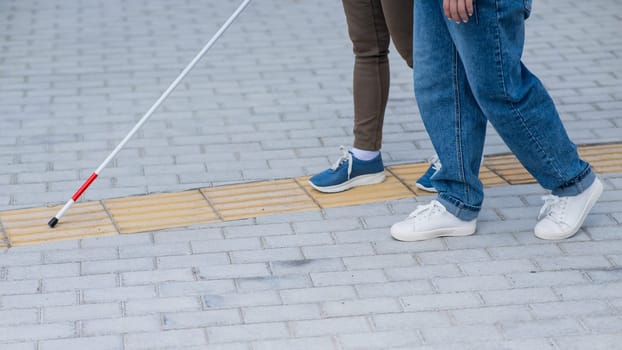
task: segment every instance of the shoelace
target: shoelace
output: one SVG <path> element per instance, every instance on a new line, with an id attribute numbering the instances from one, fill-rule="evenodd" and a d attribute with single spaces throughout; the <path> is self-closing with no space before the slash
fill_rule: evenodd
<path id="1" fill-rule="evenodd" d="M 438 171 L 441 167 L 441 163 L 439 157 L 436 155 L 434 155 L 430 157 L 428 161 L 431 165 L 434 170 Z"/>
<path id="2" fill-rule="evenodd" d="M 428 218 L 434 214 L 439 213 L 446 211 L 445 207 L 439 202 L 433 199 L 429 204 L 425 205 L 419 205 L 414 211 L 409 214 L 408 218 L 424 219 Z"/>
<path id="3" fill-rule="evenodd" d="M 334 172 L 335 171 L 346 161 L 348 162 L 348 166 L 347 177 L 349 180 L 352 170 L 352 154 L 346 150 L 346 149 L 343 145 L 339 147 L 342 153 L 341 157 L 335 162 L 331 168 Z"/>
<path id="4" fill-rule="evenodd" d="M 541 209 L 538 216 L 538 221 L 545 217 L 547 217 L 556 223 L 561 224 L 565 223 L 564 217 L 567 204 L 567 197 L 561 197 L 553 195 L 547 195 L 542 197 L 545 203 Z"/>

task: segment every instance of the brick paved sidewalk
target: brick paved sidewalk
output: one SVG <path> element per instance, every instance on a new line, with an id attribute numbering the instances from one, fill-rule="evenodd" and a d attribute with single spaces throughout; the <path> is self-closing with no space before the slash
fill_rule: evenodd
<path id="1" fill-rule="evenodd" d="M 607 191 L 578 235 L 566 241 L 549 242 L 536 239 L 531 232 L 544 192 L 535 185 L 490 188 L 476 236 L 408 243 L 391 240 L 386 228 L 409 213 L 416 203 L 413 199 L 295 214 L 284 214 L 183 229 L 14 248 L 0 255 L 0 349 L 242 349 L 567 349 L 615 349 L 622 340 L 622 239 L 622 175 L 605 177 Z"/>
<path id="2" fill-rule="evenodd" d="M 390 224 L 406 216 L 424 197 L 294 214 L 281 214 L 187 228 L 0 250 L 0 350 L 100 349 L 246 349 L 416 349 L 616 349 L 622 341 L 622 174 L 603 175 L 607 191 L 578 235 L 566 241 L 548 242 L 535 239 L 531 231 L 544 191 L 534 185 L 489 188 L 477 235 L 412 243 L 394 242 L 387 233 Z M 99 199 L 311 174 L 329 165 L 339 144 L 351 144 L 351 54 L 339 1 L 256 0 L 86 194 L 85 200 Z M 236 6 L 238 1 L 4 0 L 0 6 L 0 210 L 64 202 L 120 140 Z M 525 60 L 549 87 L 573 140 L 580 143 L 622 142 L 622 50 L 620 0 L 568 1 L 538 0 L 529 23 Z M 383 152 L 390 164 L 424 160 L 432 151 L 414 105 L 410 71 L 392 54 L 392 83 Z M 485 148 L 488 155 L 506 150 L 492 129 Z"/>

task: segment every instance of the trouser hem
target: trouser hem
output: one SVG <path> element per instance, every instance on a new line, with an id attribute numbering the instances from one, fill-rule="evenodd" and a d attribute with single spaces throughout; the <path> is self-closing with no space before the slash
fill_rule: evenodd
<path id="1" fill-rule="evenodd" d="M 470 206 L 463 203 L 457 199 L 450 196 L 444 193 L 440 193 L 436 199 L 446 208 L 448 212 L 452 214 L 461 220 L 466 221 L 470 221 L 476 219 L 482 207 Z"/>
<path id="2" fill-rule="evenodd" d="M 551 194 L 562 197 L 569 196 L 575 196 L 581 193 L 591 186 L 595 180 L 596 176 L 592 169 L 590 165 L 588 164 L 585 169 L 576 176 L 553 190 Z"/>

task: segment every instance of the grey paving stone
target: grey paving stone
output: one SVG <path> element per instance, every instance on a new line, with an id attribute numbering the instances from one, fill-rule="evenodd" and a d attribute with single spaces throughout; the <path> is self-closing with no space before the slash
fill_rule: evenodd
<path id="1" fill-rule="evenodd" d="M 31 294 L 7 295 L 2 297 L 2 309 L 17 309 L 37 307 L 51 307 L 58 306 L 73 305 L 77 303 L 77 296 L 75 292 L 58 292 L 57 293 Z"/>
<path id="2" fill-rule="evenodd" d="M 589 316 L 608 315 L 614 312 L 604 301 L 596 300 L 582 300 L 578 301 L 568 301 L 544 303 L 534 303 L 529 306 L 533 315 L 539 319 L 557 318 L 581 316 Z"/>
<path id="3" fill-rule="evenodd" d="M 39 342 L 39 350 L 63 350 L 68 349 L 75 350 L 87 348 L 94 350 L 119 350 L 123 349 L 123 340 L 121 335 L 111 335 L 105 336 L 86 337 L 51 340 L 46 340 Z"/>
<path id="4" fill-rule="evenodd" d="M 84 261 L 80 263 L 81 275 L 92 275 L 107 274 L 123 272 L 139 271 L 154 270 L 156 265 L 154 258 L 146 258 L 123 259 L 115 260 Z"/>
<path id="5" fill-rule="evenodd" d="M 318 349 L 335 350 L 339 348 L 330 337 L 310 337 L 306 338 L 286 339 L 258 341 L 252 342 L 253 350 L 286 349 L 296 350 L 313 349 Z"/>
<path id="6" fill-rule="evenodd" d="M 83 321 L 81 325 L 82 334 L 89 336 L 131 333 L 155 331 L 160 330 L 160 317 L 156 315 L 148 315 L 146 316 L 129 316 L 113 318 L 97 319 Z"/>
<path id="7" fill-rule="evenodd" d="M 119 275 L 123 286 L 129 286 L 146 285 L 164 282 L 179 281 L 191 281 L 196 280 L 192 268 L 181 268 L 177 269 L 156 270 L 148 271 L 144 271 L 124 272 Z"/>
<path id="8" fill-rule="evenodd" d="M 551 288 L 539 287 L 533 288 L 519 288 L 508 290 L 500 290 L 484 291 L 480 293 L 484 301 L 488 305 L 515 305 L 528 303 L 560 301 Z"/>
<path id="9" fill-rule="evenodd" d="M 154 332 L 134 333 L 128 334 L 124 336 L 125 349 L 148 349 L 156 347 L 163 347 L 167 346 L 174 347 L 200 345 L 206 346 L 205 345 L 207 341 L 204 331 L 200 329 L 186 329 L 182 330 L 171 330 Z"/>
<path id="10" fill-rule="evenodd" d="M 364 317 L 342 317 L 340 318 L 334 318 L 317 320 L 295 321 L 291 322 L 290 326 L 294 335 L 297 337 L 303 337 L 333 335 L 347 333 L 364 332 L 369 331 L 369 326 Z"/>
<path id="11" fill-rule="evenodd" d="M 146 285 L 144 286 L 120 287 L 115 288 L 93 289 L 86 289 L 82 291 L 83 300 L 88 303 L 96 303 L 116 301 L 122 301 L 146 298 L 152 298 L 156 296 L 156 290 L 154 286 L 150 285 Z"/>
<path id="12" fill-rule="evenodd" d="M 349 284 L 372 283 L 387 282 L 387 278 L 381 270 L 355 270 L 357 271 L 331 272 L 315 272 L 311 273 L 311 278 L 315 286 L 320 286 L 343 285 Z"/>
<path id="13" fill-rule="evenodd" d="M 73 323 L 68 322 L 66 323 L 55 323 L 31 325 L 5 326 L 0 328 L 0 333 L 1 335 L 0 340 L 4 342 L 44 339 L 52 339 L 70 337 L 76 335 L 76 330 Z"/>
<path id="14" fill-rule="evenodd" d="M 73 277 L 67 277 L 44 279 L 42 280 L 42 284 L 44 292 L 56 292 L 78 290 L 89 288 L 111 288 L 117 286 L 117 276 L 114 274 L 102 274 L 98 275 Z"/>
<path id="15" fill-rule="evenodd" d="M 489 276 L 471 276 L 463 277 L 441 278 L 436 278 L 432 281 L 438 291 L 442 293 L 450 292 L 473 291 L 498 290 L 501 289 L 509 289 L 511 284 L 504 276 L 487 275 Z"/>
<path id="16" fill-rule="evenodd" d="M 613 349 L 619 345 L 622 335 L 616 334 L 602 334 L 600 335 L 586 335 L 562 337 L 557 337 L 554 339 L 556 344 L 563 349 L 576 350 L 587 348 L 598 350 Z"/>
<path id="17" fill-rule="evenodd" d="M 550 319 L 548 320 L 540 321 L 518 322 L 506 322 L 502 323 L 503 332 L 506 337 L 510 339 L 520 339 L 542 337 L 548 337 L 572 335 L 576 335 L 585 333 L 584 329 L 579 322 L 573 319 L 560 319 L 554 320 Z"/>
<path id="18" fill-rule="evenodd" d="M 106 318 L 118 318 L 122 316 L 122 308 L 120 303 L 100 303 L 96 304 L 89 304 L 65 306 L 47 307 L 42 310 L 42 318 L 44 322 L 49 323 L 67 321 L 71 321 L 69 322 L 84 320 Z"/>
<path id="19" fill-rule="evenodd" d="M 497 306 L 477 308 L 469 308 L 453 310 L 452 309 L 451 314 L 458 324 L 470 325 L 483 324 L 497 324 L 506 321 L 528 321 L 533 319 L 533 318 L 528 307 L 523 305 L 511 305 L 509 306 Z"/>
<path id="20" fill-rule="evenodd" d="M 340 300 L 352 299 L 356 297 L 356 290 L 351 286 L 330 286 L 328 287 L 305 288 L 297 289 L 289 289 L 280 291 L 281 298 L 285 304 L 295 304 L 319 302 L 323 301 Z"/>
<path id="21" fill-rule="evenodd" d="M 0 326 L 11 326 L 23 324 L 35 324 L 39 322 L 39 311 L 35 308 L 30 309 L 17 309 L 2 311 L 0 311 Z"/>
<path id="22" fill-rule="evenodd" d="M 408 331 L 385 331 L 383 332 L 365 333 L 340 335 L 338 338 L 340 343 L 344 349 L 376 349 L 402 346 L 407 347 L 411 347 L 415 345 L 419 345 L 423 342 L 417 333 Z"/>
<path id="23" fill-rule="evenodd" d="M 266 306 L 247 307 L 242 309 L 243 318 L 246 323 L 256 323 L 277 322 L 301 320 L 317 319 L 321 318 L 320 307 L 316 304 L 300 304 L 296 305 L 288 305 Z"/>
<path id="24" fill-rule="evenodd" d="M 268 339 L 276 339 L 288 337 L 289 333 L 285 324 L 283 323 L 264 323 L 262 324 L 240 325 L 209 327 L 207 331 L 208 338 L 210 343 L 224 343 L 236 341 L 252 341 Z"/>
<path id="25" fill-rule="evenodd" d="M 480 325 L 472 326 L 466 325 L 468 326 L 447 327 L 437 328 L 426 328 L 422 329 L 422 335 L 425 340 L 433 344 L 435 343 L 439 344 L 463 342 L 472 342 L 485 340 L 489 341 L 502 340 L 502 336 L 498 330 L 493 325 Z"/>
<path id="26" fill-rule="evenodd" d="M 178 329 L 204 327 L 230 325 L 241 323 L 241 319 L 240 312 L 236 309 L 225 309 L 221 310 L 208 310 L 184 312 L 171 312 L 163 314 L 163 329 Z"/>

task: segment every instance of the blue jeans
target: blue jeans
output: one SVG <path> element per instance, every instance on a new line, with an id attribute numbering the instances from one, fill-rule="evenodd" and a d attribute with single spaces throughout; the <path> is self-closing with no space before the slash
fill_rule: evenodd
<path id="1" fill-rule="evenodd" d="M 531 0 L 477 0 L 474 12 L 468 23 L 456 23 L 447 19 L 442 11 L 442 0 L 414 0 L 414 82 L 416 98 L 423 121 L 442 164 L 441 169 L 431 180 L 438 193 L 438 200 L 453 214 L 463 220 L 471 220 L 477 217 L 483 201 L 483 186 L 478 177 L 488 120 L 523 165 L 542 186 L 558 196 L 572 196 L 580 193 L 592 184 L 595 178 L 589 164 L 579 158 L 575 145 L 569 138 L 551 98 L 539 80 L 521 62 L 524 40 L 524 23 L 530 12 Z"/>

